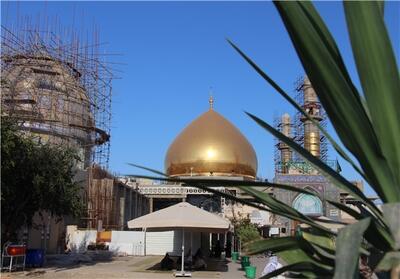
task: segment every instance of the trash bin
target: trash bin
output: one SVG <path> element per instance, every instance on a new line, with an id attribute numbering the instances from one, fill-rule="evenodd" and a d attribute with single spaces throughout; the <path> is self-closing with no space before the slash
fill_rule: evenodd
<path id="1" fill-rule="evenodd" d="M 237 261 L 239 257 L 239 252 L 232 252 L 232 261 Z"/>
<path id="2" fill-rule="evenodd" d="M 25 265 L 31 267 L 42 267 L 44 262 L 44 250 L 42 249 L 27 249 L 26 257 L 25 261 Z"/>
<path id="3" fill-rule="evenodd" d="M 249 256 L 242 256 L 241 259 L 241 265 L 242 269 L 245 269 L 246 266 L 250 266 L 250 263 Z"/>
<path id="4" fill-rule="evenodd" d="M 245 269 L 246 277 L 249 279 L 254 279 L 256 276 L 256 268 L 257 267 L 253 266 L 249 265 L 251 266 L 246 266 Z"/>

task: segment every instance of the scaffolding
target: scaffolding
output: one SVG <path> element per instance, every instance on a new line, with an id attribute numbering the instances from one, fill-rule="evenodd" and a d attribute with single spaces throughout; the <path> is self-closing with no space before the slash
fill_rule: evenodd
<path id="1" fill-rule="evenodd" d="M 305 139 L 305 133 L 304 116 L 300 112 L 296 112 L 294 119 L 295 132 L 294 139 L 299 145 L 306 148 Z M 304 102 L 304 81 L 305 77 L 302 76 L 297 79 L 295 83 L 294 98 L 297 103 L 305 110 L 307 105 Z M 318 157 L 325 163 L 328 159 L 328 146 L 326 137 L 321 133 L 319 133 L 319 152 Z M 324 109 L 317 99 L 316 105 L 319 111 L 319 118 L 318 118 L 320 126 L 326 129 L 327 123 L 326 117 L 326 113 Z M 295 153 L 295 161 L 304 161 L 302 157 L 299 154 Z M 314 124 L 310 124 L 317 129 L 318 129 Z"/>
<path id="2" fill-rule="evenodd" d="M 102 229 L 111 230 L 113 229 L 122 230 L 126 227 L 127 221 L 148 213 L 150 208 L 149 199 L 143 195 L 137 190 L 120 181 L 115 177 L 105 170 L 97 166 L 92 166 L 88 168 L 88 180 L 84 195 L 87 207 L 85 216 L 81 218 L 81 226 L 90 229 L 97 229 L 101 231 Z"/>
<path id="3" fill-rule="evenodd" d="M 317 172 L 314 168 L 297 153 L 291 150 L 290 153 L 290 160 L 286 159 L 288 158 L 286 147 L 288 147 L 279 140 L 275 138 L 274 149 L 274 153 L 275 173 L 279 174 L 292 173 L 309 174 Z M 274 126 L 278 131 L 283 132 L 283 127 L 290 127 L 288 137 L 292 139 L 299 145 L 309 150 L 310 150 L 310 142 L 307 142 L 305 135 L 318 128 L 313 123 L 304 123 L 308 121 L 300 112 L 296 112 L 292 118 L 295 121 L 288 123 L 283 123 L 281 116 L 274 118 Z M 305 80 L 305 76 L 299 76 L 294 83 L 293 98 L 305 110 L 310 109 L 311 107 L 318 110 L 318 115 L 314 115 L 314 119 L 318 119 L 320 126 L 326 129 L 327 124 L 326 117 L 326 113 L 322 106 L 317 99 L 313 104 L 305 104 L 304 98 Z M 314 144 L 318 145 L 318 148 L 312 151 L 316 153 L 315 155 L 332 168 L 336 169 L 336 162 L 328 159 L 328 145 L 326 137 L 318 131 L 315 142 Z M 305 131 L 305 126 L 307 126 L 308 131 Z"/>
<path id="4" fill-rule="evenodd" d="M 82 39 L 84 32 L 78 32 L 72 29 L 62 28 L 56 19 L 50 24 L 48 18 L 40 19 L 34 24 L 30 18 L 19 18 L 15 26 L 1 26 L 1 83 L 2 95 L 1 100 L 2 116 L 10 116 L 18 120 L 21 130 L 35 137 L 38 141 L 56 144 L 67 145 L 76 149 L 81 159 L 80 167 L 84 168 L 94 163 L 104 168 L 108 168 L 110 148 L 110 133 L 112 81 L 114 77 L 110 64 L 106 59 L 108 54 L 100 52 L 99 32 L 96 28 L 92 33 L 92 39 L 86 34 L 86 39 Z"/>
<path id="5" fill-rule="evenodd" d="M 293 163 L 293 151 L 284 143 L 277 138 L 274 138 L 274 155 L 275 169 L 275 173 L 287 173 L 291 163 Z M 274 125 L 275 129 L 282 133 L 289 138 L 294 139 L 295 135 L 294 130 L 294 124 L 289 121 L 285 124 L 284 121 L 283 116 L 274 116 Z"/>

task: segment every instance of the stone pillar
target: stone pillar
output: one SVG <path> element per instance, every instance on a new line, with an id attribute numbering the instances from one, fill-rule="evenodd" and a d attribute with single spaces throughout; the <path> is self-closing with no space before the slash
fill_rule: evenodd
<path id="1" fill-rule="evenodd" d="M 129 220 L 131 220 L 135 218 L 134 216 L 134 212 L 133 197 L 133 191 L 132 187 L 129 191 L 129 196 L 130 194 L 129 201 Z"/>
<path id="2" fill-rule="evenodd" d="M 124 229 L 125 209 L 125 197 L 120 197 L 119 200 L 120 209 L 119 216 L 120 217 L 119 224 L 120 230 L 122 230 Z"/>
<path id="3" fill-rule="evenodd" d="M 150 197 L 149 200 L 149 212 L 152 213 L 153 211 L 153 197 Z"/>

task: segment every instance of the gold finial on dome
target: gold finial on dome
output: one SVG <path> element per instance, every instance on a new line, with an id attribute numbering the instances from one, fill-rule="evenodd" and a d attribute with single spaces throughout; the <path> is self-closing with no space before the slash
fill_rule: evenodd
<path id="1" fill-rule="evenodd" d="M 209 97 L 209 107 L 210 105 L 209 109 L 212 110 L 213 110 L 214 99 L 212 93 L 212 88 L 210 88 Z"/>

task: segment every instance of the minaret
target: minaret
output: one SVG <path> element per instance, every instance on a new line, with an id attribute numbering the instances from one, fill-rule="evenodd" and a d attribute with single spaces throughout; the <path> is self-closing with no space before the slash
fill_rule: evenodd
<path id="1" fill-rule="evenodd" d="M 306 78 L 305 76 L 302 88 L 304 96 L 304 102 L 303 109 L 315 120 L 319 122 L 322 120 L 321 111 L 321 105 L 313 88 L 307 76 Z M 311 154 L 317 157 L 320 157 L 320 132 L 317 126 L 316 126 L 309 120 L 302 115 L 301 120 L 304 124 L 304 148 L 308 150 Z"/>
<path id="2" fill-rule="evenodd" d="M 279 149 L 281 153 L 282 173 L 287 173 L 289 172 L 289 168 L 288 163 L 292 161 L 292 151 L 289 147 L 289 146 L 282 142 L 279 142 L 278 149 Z M 291 136 L 291 122 L 289 114 L 286 113 L 282 115 L 280 124 L 281 126 L 281 132 L 286 136 L 290 138 Z"/>

